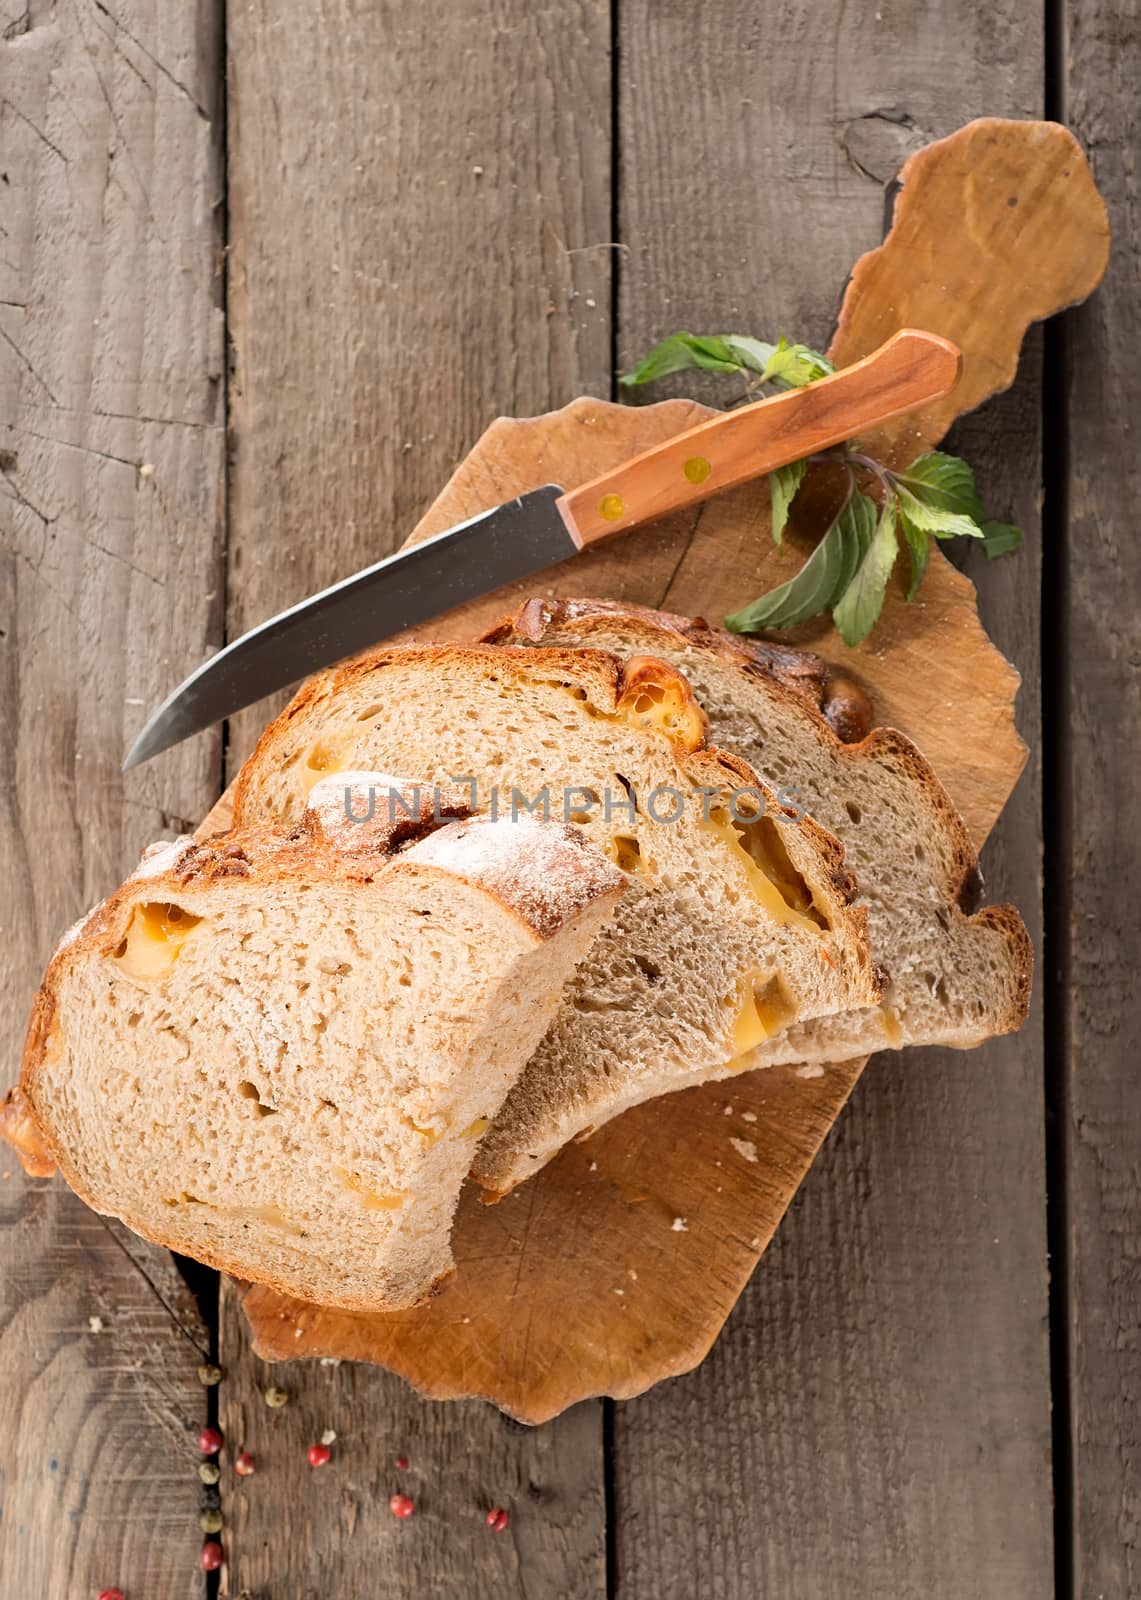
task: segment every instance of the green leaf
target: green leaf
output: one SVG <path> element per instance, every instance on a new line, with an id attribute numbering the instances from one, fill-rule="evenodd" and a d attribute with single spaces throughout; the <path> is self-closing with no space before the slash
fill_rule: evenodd
<path id="1" fill-rule="evenodd" d="M 789 345 L 782 334 L 762 372 L 762 380 L 784 388 L 802 387 L 834 371 L 832 364 L 826 357 L 802 344 Z"/>
<path id="2" fill-rule="evenodd" d="M 746 336 L 733 334 L 723 335 L 724 343 L 740 361 L 742 367 L 762 375 L 777 349 L 774 345 Z"/>
<path id="3" fill-rule="evenodd" d="M 765 629 L 790 627 L 821 614 L 845 592 L 862 562 L 875 530 L 876 507 L 872 501 L 853 487 L 823 538 L 795 576 L 742 610 L 725 618 L 725 626 L 735 632 L 753 632 Z"/>
<path id="4" fill-rule="evenodd" d="M 959 515 L 977 523 L 982 521 L 983 510 L 977 496 L 973 471 L 965 460 L 937 451 L 931 451 L 917 457 L 904 472 L 895 475 L 898 482 L 926 507 Z"/>
<path id="5" fill-rule="evenodd" d="M 808 463 L 803 459 L 777 468 L 770 474 L 772 513 L 772 534 L 775 544 L 781 546 L 783 533 L 789 517 L 791 506 L 806 472 Z"/>
<path id="6" fill-rule="evenodd" d="M 1017 549 L 1023 542 L 1023 531 L 1016 525 L 989 520 L 982 523 L 983 546 L 987 559 L 993 559 Z"/>
<path id="7" fill-rule="evenodd" d="M 696 336 L 683 331 L 664 339 L 647 354 L 632 373 L 622 375 L 620 382 L 626 386 L 635 386 L 654 381 L 680 371 L 694 368 L 717 372 L 738 373 L 744 370 L 744 365 L 725 340 L 716 336 Z"/>
<path id="8" fill-rule="evenodd" d="M 899 482 L 897 482 L 900 509 L 909 521 L 917 528 L 940 538 L 948 538 L 962 536 L 982 538 L 982 529 L 971 515 L 939 507 L 920 500 Z"/>
<path id="9" fill-rule="evenodd" d="M 881 613 L 887 583 L 897 555 L 896 506 L 894 498 L 889 492 L 885 498 L 876 529 L 857 571 L 833 609 L 833 619 L 846 644 L 853 647 L 867 637 Z"/>
<path id="10" fill-rule="evenodd" d="M 680 332 L 666 338 L 653 348 L 631 373 L 622 375 L 620 382 L 626 386 L 638 386 L 689 369 L 734 373 L 751 372 L 781 388 L 802 386 L 832 372 L 833 367 L 826 357 L 801 344 L 791 345 L 782 337 L 776 346 L 749 336 L 736 334 L 698 336 L 687 332 Z"/>
<path id="11" fill-rule="evenodd" d="M 906 599 L 909 604 L 914 598 L 925 574 L 929 558 L 931 535 L 926 531 L 917 527 L 901 509 L 900 518 L 903 533 L 907 544 L 911 566 L 911 579 L 906 595 Z"/>

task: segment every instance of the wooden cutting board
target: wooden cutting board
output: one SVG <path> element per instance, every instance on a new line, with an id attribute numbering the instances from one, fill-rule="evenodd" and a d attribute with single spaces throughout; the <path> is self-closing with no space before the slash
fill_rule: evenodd
<path id="1" fill-rule="evenodd" d="M 859 1060 L 817 1069 L 776 1068 L 667 1097 L 633 1110 L 561 1156 L 509 1198 L 490 1208 L 466 1191 L 455 1227 L 456 1276 L 431 1304 L 407 1313 L 368 1317 L 318 1310 L 253 1285 L 242 1301 L 258 1353 L 269 1359 L 334 1356 L 382 1363 L 434 1398 L 485 1397 L 518 1418 L 538 1423 L 590 1395 L 631 1396 L 698 1363 L 710 1347 L 865 1064 Z M 906 164 L 890 237 L 853 270 L 831 352 L 838 366 L 857 360 L 902 326 L 924 327 L 954 339 L 964 351 L 964 377 L 947 401 L 890 425 L 870 444 L 883 457 L 903 463 L 937 442 L 954 419 L 1012 381 L 1025 327 L 1088 295 L 1102 277 L 1109 249 L 1106 213 L 1076 141 L 1059 125 L 987 120 L 917 153 Z M 809 625 L 793 634 L 868 688 L 880 723 L 906 730 L 928 754 L 981 846 L 1008 797 L 1027 757 L 1013 720 L 1018 675 L 987 640 L 977 616 L 973 586 L 935 552 L 919 598 L 909 608 L 896 581 L 872 640 L 852 652 L 824 625 Z M 542 581 L 506 590 L 438 619 L 431 638 L 471 638 L 530 593 L 619 597 L 716 621 L 794 571 L 818 530 L 828 485 L 781 553 L 770 539 L 767 491 L 752 485 L 552 570 Z M 584 398 L 547 417 L 498 421 L 488 429 L 411 537 L 418 540 L 550 479 L 571 488 L 708 414 L 692 401 L 626 408 Z M 224 802 L 203 826 L 225 822 Z"/>

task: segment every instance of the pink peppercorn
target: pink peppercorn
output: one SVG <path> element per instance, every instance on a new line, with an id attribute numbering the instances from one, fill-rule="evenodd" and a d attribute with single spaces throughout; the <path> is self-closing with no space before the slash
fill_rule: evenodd
<path id="1" fill-rule="evenodd" d="M 403 1456 L 398 1456 L 395 1461 L 395 1466 L 397 1470 L 405 1470 L 408 1466 L 408 1459 Z"/>
<path id="2" fill-rule="evenodd" d="M 203 1570 L 209 1572 L 218 1570 L 223 1564 L 224 1558 L 222 1547 L 217 1541 L 210 1540 L 203 1545 L 200 1557 L 200 1563 Z"/>
<path id="3" fill-rule="evenodd" d="M 508 1512 L 499 1506 L 488 1511 L 486 1518 L 487 1526 L 495 1532 L 501 1532 L 508 1526 L 509 1518 Z"/>
<path id="4" fill-rule="evenodd" d="M 310 1465 L 315 1468 L 323 1466 L 328 1463 L 331 1457 L 331 1452 L 328 1446 L 321 1444 L 314 1444 L 308 1448 L 307 1457 Z"/>
<path id="5" fill-rule="evenodd" d="M 205 1427 L 198 1436 L 198 1447 L 204 1455 L 213 1455 L 222 1449 L 224 1442 L 223 1434 L 217 1429 L 210 1427 Z"/>
<path id="6" fill-rule="evenodd" d="M 248 1452 L 242 1451 L 234 1461 L 234 1470 L 237 1475 L 247 1477 L 254 1474 L 256 1470 L 256 1462 L 254 1456 Z"/>
<path id="7" fill-rule="evenodd" d="M 414 1501 L 406 1495 L 398 1493 L 391 1495 L 389 1502 L 389 1508 L 392 1514 L 404 1520 L 412 1515 L 415 1508 Z"/>
<path id="8" fill-rule="evenodd" d="M 118 1588 L 109 1588 L 101 1591 L 97 1600 L 125 1600 L 124 1592 Z"/>

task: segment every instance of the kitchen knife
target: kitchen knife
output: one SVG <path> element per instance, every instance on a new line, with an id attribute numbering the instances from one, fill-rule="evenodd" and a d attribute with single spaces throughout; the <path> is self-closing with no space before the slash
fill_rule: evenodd
<path id="1" fill-rule="evenodd" d="M 472 599 L 547 568 L 599 542 L 768 473 L 782 465 L 846 441 L 899 414 L 944 396 L 958 380 L 962 355 L 953 343 L 927 332 L 904 329 L 863 360 L 826 378 L 706 420 L 569 493 L 556 484 L 538 488 L 362 570 L 258 625 L 220 650 L 176 688 L 141 731 L 123 765 L 128 769 L 231 714 L 321 668 Z"/>

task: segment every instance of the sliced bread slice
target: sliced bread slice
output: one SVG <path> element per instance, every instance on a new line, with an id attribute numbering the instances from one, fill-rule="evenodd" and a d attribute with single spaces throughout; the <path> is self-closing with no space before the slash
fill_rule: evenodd
<path id="1" fill-rule="evenodd" d="M 436 808 L 376 775 L 355 774 L 316 789 L 312 804 L 291 828 L 260 827 L 161 847 L 66 939 L 50 965 L 31 1020 L 22 1081 L 26 1109 L 69 1184 L 96 1210 L 118 1216 L 145 1237 L 229 1272 L 320 1304 L 355 1310 L 395 1309 L 421 1301 L 450 1269 L 449 1224 L 478 1139 L 545 1031 L 567 980 L 622 894 L 622 874 L 573 827 L 536 821 L 445 820 L 461 806 L 449 796 Z"/>
<path id="2" fill-rule="evenodd" d="M 631 1105 L 722 1070 L 754 1042 L 787 1021 L 875 1003 L 880 982 L 868 958 L 864 913 L 851 910 L 853 888 L 836 841 L 811 821 L 792 822 L 746 762 L 706 746 L 705 721 L 684 678 L 666 663 L 645 658 L 624 668 L 608 653 L 443 646 L 380 649 L 310 681 L 265 733 L 235 787 L 235 814 L 242 824 L 299 815 L 309 783 L 319 774 L 366 764 L 415 771 L 442 782 L 467 781 L 478 808 L 536 807 L 575 821 L 627 873 L 628 887 L 618 912 L 568 989 L 554 1022 L 476 1158 L 473 1173 L 484 1186 L 502 1192 L 532 1173 L 567 1141 Z"/>
<path id="3" fill-rule="evenodd" d="M 741 1066 L 838 1061 L 887 1047 L 929 1043 L 966 1048 L 1021 1026 L 1028 1010 L 1033 954 L 1025 926 L 1013 905 L 976 908 L 983 887 L 976 854 L 966 828 L 928 762 L 907 738 L 892 729 L 876 729 L 855 743 L 837 738 L 836 707 L 852 703 L 852 687 L 825 686 L 818 671 L 795 672 L 782 648 L 750 641 L 684 618 L 624 604 L 593 600 L 532 600 L 486 636 L 501 646 L 603 648 L 628 659 L 649 652 L 683 671 L 709 720 L 713 739 L 744 757 L 770 783 L 798 792 L 813 817 L 841 840 L 868 916 L 873 958 L 886 974 L 881 1004 L 795 1023 L 749 1052 Z"/>

